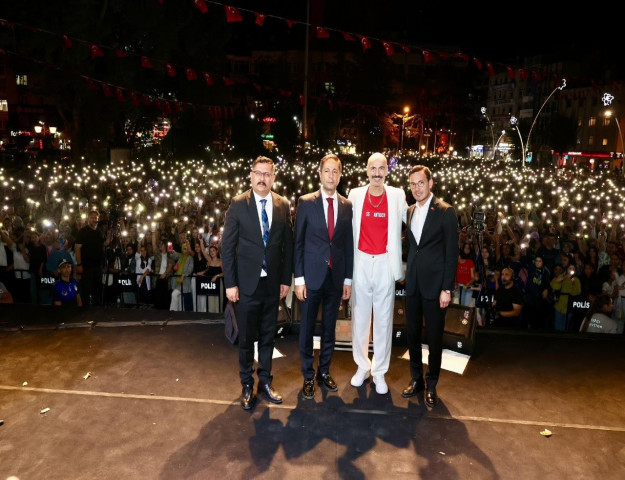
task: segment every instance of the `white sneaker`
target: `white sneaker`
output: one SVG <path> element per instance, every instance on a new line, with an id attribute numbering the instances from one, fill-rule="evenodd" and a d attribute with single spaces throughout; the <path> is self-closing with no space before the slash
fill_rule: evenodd
<path id="1" fill-rule="evenodd" d="M 388 392 L 388 387 L 386 383 L 383 375 L 379 376 L 375 376 L 374 378 L 375 388 L 377 393 L 380 394 L 387 394 Z"/>
<path id="2" fill-rule="evenodd" d="M 369 376 L 369 371 L 358 368 L 357 372 L 355 373 L 350 382 L 353 387 L 358 387 L 362 386 L 364 382 Z"/>

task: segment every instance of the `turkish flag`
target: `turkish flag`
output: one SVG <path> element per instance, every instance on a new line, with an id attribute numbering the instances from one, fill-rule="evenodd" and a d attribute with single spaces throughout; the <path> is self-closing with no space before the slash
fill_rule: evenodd
<path id="1" fill-rule="evenodd" d="M 152 105 L 152 101 L 150 97 L 146 94 L 142 94 L 142 101 L 145 106 L 150 106 Z"/>
<path id="2" fill-rule="evenodd" d="M 225 86 L 230 86 L 234 85 L 234 81 L 231 79 L 225 76 L 222 77 Z"/>
<path id="3" fill-rule="evenodd" d="M 119 58 L 124 58 L 128 57 L 128 53 L 122 49 L 116 48 L 115 51 L 116 57 Z"/>
<path id="4" fill-rule="evenodd" d="M 410 53 L 410 51 L 411 51 L 409 46 L 403 44 L 401 45 L 400 45 L 402 49 L 405 53 Z"/>
<path id="5" fill-rule="evenodd" d="M 102 89 L 105 95 L 109 97 L 113 95 L 113 93 L 109 85 L 105 84 L 102 84 Z"/>
<path id="6" fill-rule="evenodd" d="M 389 42 L 383 41 L 382 43 L 387 56 L 392 56 L 395 54 L 393 46 Z"/>
<path id="7" fill-rule="evenodd" d="M 317 26 L 316 29 L 316 37 L 321 39 L 325 39 L 330 38 L 330 35 L 328 31 L 323 27 Z"/>
<path id="8" fill-rule="evenodd" d="M 171 77 L 175 77 L 176 75 L 176 71 L 175 67 L 171 64 L 167 62 L 165 63 L 165 67 L 167 74 Z"/>
<path id="9" fill-rule="evenodd" d="M 342 32 L 343 38 L 346 41 L 355 41 L 355 39 L 350 33 L 346 32 Z"/>
<path id="10" fill-rule="evenodd" d="M 285 19 L 287 20 L 285 20 L 289 28 L 292 28 L 297 22 L 293 20 Z"/>
<path id="11" fill-rule="evenodd" d="M 433 57 L 432 53 L 426 50 L 422 50 L 423 58 L 424 56 L 424 61 L 427 63 L 429 63 L 433 61 Z"/>
<path id="12" fill-rule="evenodd" d="M 72 48 L 73 44 L 73 43 L 70 37 L 66 35 L 63 35 L 62 37 L 64 44 L 64 48 Z"/>
<path id="13" fill-rule="evenodd" d="M 140 105 L 140 101 L 139 97 L 137 93 L 133 91 L 133 92 L 130 93 L 130 98 L 133 105 L 138 106 Z"/>
<path id="14" fill-rule="evenodd" d="M 266 15 L 255 12 L 255 23 L 260 26 L 263 26 Z"/>
<path id="15" fill-rule="evenodd" d="M 494 68 L 491 62 L 487 60 L 486 64 L 486 68 L 488 72 L 489 76 L 494 76 L 495 74 Z"/>
<path id="16" fill-rule="evenodd" d="M 203 76 L 206 84 L 208 86 L 210 86 L 214 84 L 214 82 L 210 73 L 206 72 L 203 72 Z"/>
<path id="17" fill-rule="evenodd" d="M 363 51 L 364 52 L 371 47 L 371 43 L 369 39 L 367 37 L 361 36 L 359 37 L 362 45 Z"/>
<path id="18" fill-rule="evenodd" d="M 197 9 L 203 14 L 207 13 L 208 12 L 208 8 L 204 0 L 194 0 L 194 3 Z"/>
<path id="19" fill-rule="evenodd" d="M 104 54 L 102 50 L 98 45 L 94 44 L 90 44 L 89 49 L 90 47 L 91 58 L 94 59 L 98 57 L 104 57 Z"/>
<path id="20" fill-rule="evenodd" d="M 89 88 L 89 89 L 94 90 L 99 90 L 98 84 L 93 80 L 89 78 L 85 78 L 86 81 Z"/>
<path id="21" fill-rule="evenodd" d="M 146 56 L 142 56 L 141 59 L 141 66 L 145 68 L 153 68 L 153 65 L 151 59 Z"/>
<path id="22" fill-rule="evenodd" d="M 529 77 L 529 71 L 526 69 L 520 68 L 522 69 L 519 69 L 520 78 L 523 80 L 527 80 Z"/>
<path id="23" fill-rule="evenodd" d="M 193 81 L 198 79 L 198 77 L 194 69 L 190 68 L 191 67 L 186 67 L 185 69 L 185 73 L 188 81 Z"/>
<path id="24" fill-rule="evenodd" d="M 541 74 L 538 72 L 534 71 L 532 72 L 533 80 L 537 82 L 541 80 Z"/>
<path id="25" fill-rule="evenodd" d="M 118 87 L 116 87 L 116 94 L 118 101 L 123 102 L 125 102 L 125 97 L 122 88 Z"/>
<path id="26" fill-rule="evenodd" d="M 506 66 L 508 78 L 511 80 L 514 80 L 516 76 L 515 70 L 510 66 Z"/>
<path id="27" fill-rule="evenodd" d="M 483 66 L 482 62 L 478 59 L 474 57 L 473 60 L 475 64 L 479 71 L 480 70 L 484 67 Z"/>
<path id="28" fill-rule="evenodd" d="M 242 22 L 243 20 L 242 16 L 239 9 L 235 7 L 224 5 L 225 12 L 226 14 L 226 18 L 227 22 Z"/>

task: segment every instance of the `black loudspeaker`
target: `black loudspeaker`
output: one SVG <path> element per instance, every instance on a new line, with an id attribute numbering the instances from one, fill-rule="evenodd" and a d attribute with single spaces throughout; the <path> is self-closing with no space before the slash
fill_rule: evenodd
<path id="1" fill-rule="evenodd" d="M 443 338 L 443 348 L 469 355 L 473 352 L 475 341 L 476 317 L 475 308 L 452 303 L 446 310 L 445 323 Z M 424 318 L 423 334 L 422 339 L 425 341 L 427 333 Z"/>

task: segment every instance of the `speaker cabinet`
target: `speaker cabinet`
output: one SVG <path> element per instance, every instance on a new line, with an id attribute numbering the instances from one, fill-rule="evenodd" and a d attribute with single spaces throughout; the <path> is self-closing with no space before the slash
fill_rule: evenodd
<path id="1" fill-rule="evenodd" d="M 445 323 L 443 337 L 443 348 L 469 355 L 473 352 L 475 341 L 476 317 L 475 308 L 452 303 L 446 310 Z M 424 318 L 423 333 L 423 339 L 426 338 L 427 333 Z"/>

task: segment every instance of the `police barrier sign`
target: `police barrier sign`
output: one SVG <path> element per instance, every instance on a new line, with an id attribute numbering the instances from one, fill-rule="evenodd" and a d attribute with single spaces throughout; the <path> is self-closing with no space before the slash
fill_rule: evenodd
<path id="1" fill-rule="evenodd" d="M 220 292 L 219 285 L 220 279 L 216 279 L 218 280 L 213 283 L 211 278 L 204 276 L 197 276 L 195 280 L 196 282 L 196 291 L 197 295 L 218 296 Z"/>

